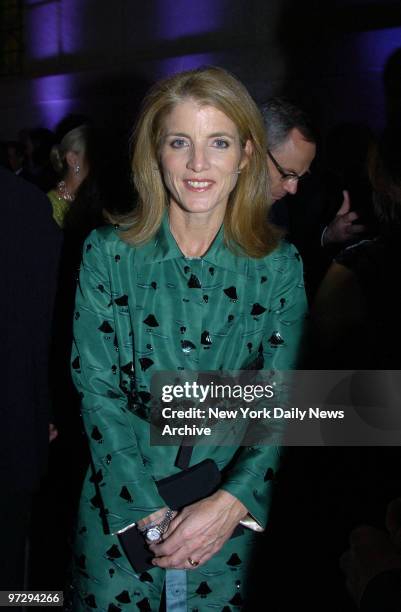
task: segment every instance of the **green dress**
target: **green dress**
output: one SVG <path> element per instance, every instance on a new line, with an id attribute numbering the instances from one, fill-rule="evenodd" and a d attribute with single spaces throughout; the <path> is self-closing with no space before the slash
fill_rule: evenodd
<path id="1" fill-rule="evenodd" d="M 83 486 L 75 545 L 74 591 L 76 612 L 96 609 L 109 612 L 124 610 L 158 611 L 166 570 L 154 568 L 139 575 L 134 572 L 119 544 L 117 533 L 165 505 L 158 492 L 154 481 L 175 473 L 176 446 L 150 446 L 146 401 L 152 374 L 159 370 L 240 370 L 255 362 L 263 345 L 264 369 L 288 370 L 295 367 L 303 330 L 306 308 L 301 260 L 293 246 L 284 242 L 271 254 L 261 259 L 236 256 L 224 245 L 222 227 L 207 254 L 200 258 L 184 258 L 171 234 L 166 216 L 156 236 L 144 246 L 133 248 L 120 239 L 119 234 L 111 226 L 95 230 L 86 241 L 77 294 L 72 367 L 74 381 L 82 398 L 82 415 L 92 454 L 92 467 Z M 205 564 L 188 572 L 188 610 L 202 612 L 212 609 L 227 612 L 240 609 L 244 596 L 246 569 L 257 534 L 245 528 L 243 535 L 230 539 L 216 555 Z M 193 448 L 191 466 L 210 456 L 222 470 L 236 456 L 221 486 L 240 500 L 260 525 L 266 526 L 272 493 L 272 475 L 278 466 L 279 448 L 272 446 L 234 448 L 230 446 Z M 144 401 L 139 409 L 130 409 L 127 399 L 134 371 L 138 394 Z"/>
<path id="2" fill-rule="evenodd" d="M 70 207 L 71 203 L 59 196 L 56 190 L 50 190 L 47 194 L 52 206 L 53 213 L 53 217 L 57 224 L 62 228 L 64 227 L 64 220 L 67 213 Z"/>

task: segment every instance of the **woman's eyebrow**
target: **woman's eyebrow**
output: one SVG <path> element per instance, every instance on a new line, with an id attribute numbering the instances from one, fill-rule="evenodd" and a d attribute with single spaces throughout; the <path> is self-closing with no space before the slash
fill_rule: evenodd
<path id="1" fill-rule="evenodd" d="M 235 136 L 232 134 L 225 132 L 215 132 L 210 134 L 206 137 L 210 138 L 221 137 L 226 137 L 232 140 L 235 140 Z M 169 137 L 173 136 L 178 137 L 184 137 L 189 139 L 192 137 L 186 133 L 180 132 L 171 131 L 171 132 L 166 133 L 165 137 Z"/>
<path id="2" fill-rule="evenodd" d="M 210 138 L 217 137 L 227 137 L 233 140 L 235 139 L 235 136 L 229 133 L 225 132 L 216 132 L 209 135 Z"/>
<path id="3" fill-rule="evenodd" d="M 187 134 L 181 132 L 177 132 L 174 131 L 166 133 L 166 137 L 175 136 L 176 136 L 182 137 L 189 138 L 191 137 Z"/>

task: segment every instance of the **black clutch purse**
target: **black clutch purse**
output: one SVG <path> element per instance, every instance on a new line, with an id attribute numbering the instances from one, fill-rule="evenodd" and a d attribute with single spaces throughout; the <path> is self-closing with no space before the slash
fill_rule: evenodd
<path id="1" fill-rule="evenodd" d="M 174 510 L 178 510 L 210 495 L 218 489 L 221 482 L 221 474 L 215 462 L 210 459 L 206 459 L 198 464 L 156 482 L 159 493 L 168 507 Z M 144 538 L 135 526 L 118 536 L 122 547 L 135 572 L 142 572 L 154 567 L 151 563 L 152 555 Z M 239 525 L 233 533 L 232 537 L 243 532 L 243 528 Z"/>

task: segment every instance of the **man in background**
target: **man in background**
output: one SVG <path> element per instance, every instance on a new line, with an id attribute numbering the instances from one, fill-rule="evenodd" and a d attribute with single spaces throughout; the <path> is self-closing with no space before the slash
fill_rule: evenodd
<path id="1" fill-rule="evenodd" d="M 268 146 L 267 161 L 271 182 L 271 193 L 273 205 L 271 211 L 271 220 L 285 231 L 289 240 L 295 244 L 304 260 L 306 286 L 311 297 L 337 249 L 355 240 L 365 228 L 355 223 L 359 215 L 352 210 L 348 192 L 340 189 L 335 185 L 322 184 L 319 177 L 313 176 L 309 170 L 316 155 L 317 136 L 312 122 L 303 111 L 284 98 L 271 98 L 261 109 L 266 131 Z M 292 202 L 288 196 L 294 196 L 305 181 L 305 199 Z"/>
<path id="2" fill-rule="evenodd" d="M 38 486 L 46 468 L 49 439 L 49 410 L 48 357 L 54 296 L 56 289 L 61 233 L 52 219 L 50 202 L 38 189 L 0 166 L 0 193 L 2 224 L 2 254 L 0 260 L 0 274 L 2 289 L 0 304 L 0 326 L 1 384 L 2 398 L 0 404 L 0 590 L 24 589 L 24 554 L 33 493 Z M 50 439 L 55 432 L 50 431 Z"/>

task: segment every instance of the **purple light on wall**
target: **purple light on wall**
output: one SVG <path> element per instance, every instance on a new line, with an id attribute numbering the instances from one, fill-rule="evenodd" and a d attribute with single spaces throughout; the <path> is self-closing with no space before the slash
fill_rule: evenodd
<path id="1" fill-rule="evenodd" d="M 193 35 L 210 32 L 218 29 L 224 22 L 224 17 L 228 4 L 228 0 L 201 0 L 197 1 L 179 0 L 157 0 L 155 8 L 155 18 L 154 30 L 155 38 L 168 39 L 168 40 Z"/>
<path id="2" fill-rule="evenodd" d="M 41 119 L 41 124 L 51 129 L 67 114 L 73 111 L 74 102 L 73 95 L 73 87 L 74 75 L 65 75 L 50 76 L 37 78 L 32 80 L 33 94 L 33 103 L 38 108 Z"/>
<path id="3" fill-rule="evenodd" d="M 377 71 L 383 71 L 386 62 L 392 53 L 401 47 L 401 28 L 390 28 L 386 29 L 359 33 L 355 38 L 357 53 L 357 61 L 358 65 L 362 70 Z"/>
<path id="4" fill-rule="evenodd" d="M 39 60 L 54 56 L 58 54 L 59 47 L 58 16 L 58 8 L 57 3 L 36 4 L 35 2 L 31 1 L 27 3 L 25 12 L 26 52 L 28 58 L 32 60 Z"/>
<path id="5" fill-rule="evenodd" d="M 157 67 L 155 75 L 156 79 L 162 78 L 169 75 L 177 73 L 182 71 L 194 69 L 201 66 L 209 64 L 214 64 L 215 60 L 215 55 L 210 53 L 205 53 L 203 54 L 186 55 L 184 56 L 174 57 L 159 61 Z"/>
<path id="6" fill-rule="evenodd" d="M 25 8 L 25 24 L 27 57 L 32 60 L 40 60 L 55 57 L 61 54 L 73 53 L 79 50 L 82 40 L 80 10 L 82 11 L 82 0 L 80 9 L 78 0 L 48 0 L 44 3 L 33 0 L 27 0 Z"/>
<path id="7" fill-rule="evenodd" d="M 354 68 L 360 102 L 356 106 L 358 117 L 366 122 L 377 131 L 381 131 L 386 123 L 386 106 L 384 80 L 384 71 L 387 62 L 395 51 L 401 47 L 401 28 L 389 28 L 380 30 L 365 32 L 355 35 L 354 43 L 355 59 L 351 64 Z"/>
<path id="8" fill-rule="evenodd" d="M 71 54 L 81 52 L 84 43 L 83 28 L 83 4 L 82 0 L 64 0 L 62 4 L 62 10 L 60 15 L 61 23 L 60 37 L 61 43 L 61 51 L 65 54 Z"/>

